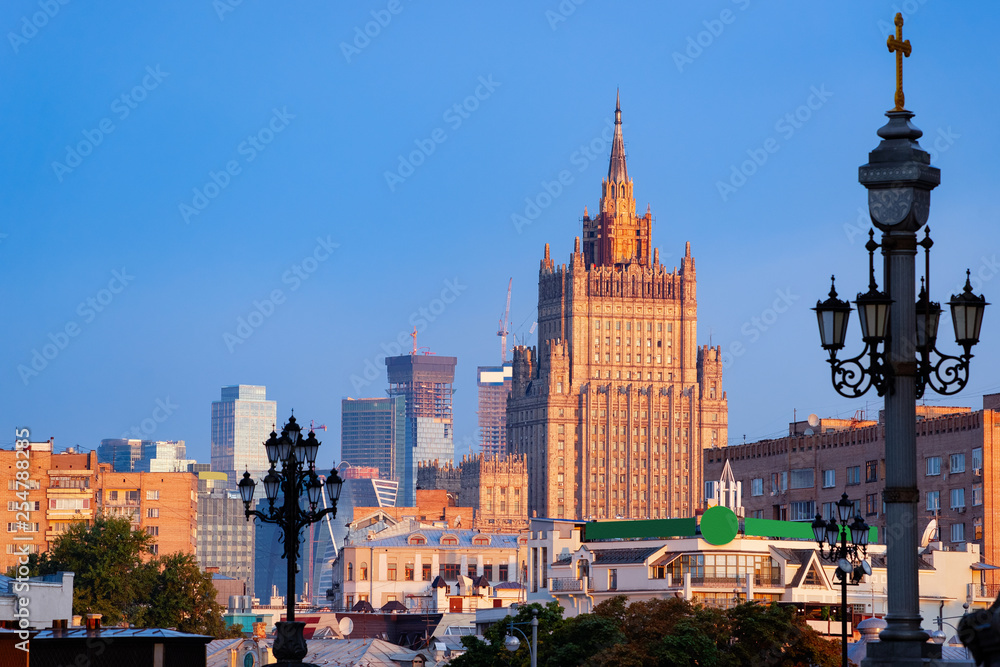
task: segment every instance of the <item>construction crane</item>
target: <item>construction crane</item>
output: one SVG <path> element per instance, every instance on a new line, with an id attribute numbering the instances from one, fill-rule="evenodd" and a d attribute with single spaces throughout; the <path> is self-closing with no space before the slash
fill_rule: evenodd
<path id="1" fill-rule="evenodd" d="M 321 425 L 314 425 L 314 420 L 310 420 L 310 430 L 313 431 L 320 429 L 326 431 L 327 431 L 327 427 L 325 424 Z"/>
<path id="2" fill-rule="evenodd" d="M 509 317 L 511 293 L 512 282 L 512 278 L 510 278 L 508 286 L 505 309 L 502 317 L 499 322 L 499 329 L 497 334 L 501 339 L 501 364 L 506 363 L 507 341 L 507 337 L 510 327 Z"/>

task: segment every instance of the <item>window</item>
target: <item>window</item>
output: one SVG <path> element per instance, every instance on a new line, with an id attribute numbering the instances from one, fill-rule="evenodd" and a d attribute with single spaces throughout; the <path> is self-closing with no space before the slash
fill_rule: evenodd
<path id="1" fill-rule="evenodd" d="M 822 506 L 822 519 L 827 520 L 837 518 L 837 511 L 835 502 L 825 502 Z"/>
<path id="2" fill-rule="evenodd" d="M 981 474 L 981 470 L 983 466 L 983 451 L 981 447 L 979 448 L 974 448 L 972 451 L 972 466 L 974 470 L 974 474 Z"/>
<path id="3" fill-rule="evenodd" d="M 353 607 L 354 603 L 354 595 L 350 595 L 345 597 L 345 604 L 347 609 L 351 609 Z"/>
<path id="4" fill-rule="evenodd" d="M 933 476 L 940 475 L 941 469 L 941 457 L 926 457 L 926 476 Z"/>
<path id="5" fill-rule="evenodd" d="M 27 501 L 28 510 L 24 510 L 25 503 L 14 501 L 8 501 L 8 512 L 33 511 L 40 511 L 40 501 Z"/>
<path id="6" fill-rule="evenodd" d="M 404 567 L 404 579 L 407 581 L 414 581 L 414 563 L 406 563 Z"/>
<path id="7" fill-rule="evenodd" d="M 368 566 L 367 562 L 361 562 L 359 569 L 359 581 L 368 581 Z"/>
<path id="8" fill-rule="evenodd" d="M 483 576 L 489 581 L 493 581 L 493 568 L 492 564 L 488 562 L 484 564 L 483 571 Z"/>
<path id="9" fill-rule="evenodd" d="M 950 464 L 949 468 L 951 473 L 959 473 L 965 471 L 965 453 L 959 453 L 950 455 Z"/>
<path id="10" fill-rule="evenodd" d="M 448 534 L 442 536 L 440 541 L 441 545 L 452 545 L 450 546 L 458 545 L 459 542 L 457 536 L 452 535 Z"/>
<path id="11" fill-rule="evenodd" d="M 498 581 L 508 581 L 508 564 L 498 564 Z"/>
<path id="12" fill-rule="evenodd" d="M 157 544 L 152 544 L 149 548 L 151 554 L 154 555 L 158 555 L 158 551 L 159 545 Z"/>
<path id="13" fill-rule="evenodd" d="M 983 517 L 977 517 L 973 519 L 974 537 L 975 540 L 983 540 Z"/>
<path id="14" fill-rule="evenodd" d="M 413 545 L 422 545 L 426 544 L 426 538 L 422 535 L 416 534 L 410 536 L 408 540 L 408 544 Z"/>
<path id="15" fill-rule="evenodd" d="M 872 516 L 878 514 L 878 496 L 877 492 L 872 494 L 866 494 L 866 516 Z"/>
<path id="16" fill-rule="evenodd" d="M 957 523 L 951 525 L 951 542 L 965 542 L 965 523 Z"/>
<path id="17" fill-rule="evenodd" d="M 347 579 L 348 581 L 352 581 L 354 580 L 353 573 L 353 563 L 348 563 L 347 566 Z"/>
<path id="18" fill-rule="evenodd" d="M 422 581 L 431 581 L 431 565 L 428 563 L 424 563 L 422 566 Z"/>
<path id="19" fill-rule="evenodd" d="M 441 575 L 444 580 L 449 581 L 456 581 L 460 573 L 460 564 L 456 563 L 447 563 L 442 565 L 441 566 Z"/>
<path id="20" fill-rule="evenodd" d="M 36 489 L 40 489 L 40 482 L 36 480 L 19 481 L 15 479 L 8 480 L 8 489 L 13 490 Z"/>
<path id="21" fill-rule="evenodd" d="M 609 568 L 608 573 L 608 591 L 616 591 L 618 582 L 617 568 Z"/>
<path id="22" fill-rule="evenodd" d="M 146 500 L 159 500 L 159 490 L 148 490 L 146 493 Z"/>
<path id="23" fill-rule="evenodd" d="M 791 503 L 791 514 L 790 519 L 793 521 L 812 521 L 815 517 L 815 501 L 799 501 Z"/>
<path id="24" fill-rule="evenodd" d="M 38 532 L 39 523 L 17 522 L 7 524 L 7 533 L 33 533 Z"/>
<path id="25" fill-rule="evenodd" d="M 751 496 L 763 496 L 763 478 L 755 478 L 751 480 Z"/>
<path id="26" fill-rule="evenodd" d="M 846 485 L 857 485 L 861 483 L 860 478 L 860 466 L 855 466 L 846 468 Z"/>
<path id="27" fill-rule="evenodd" d="M 972 496 L 972 506 L 981 506 L 983 503 L 983 487 L 982 483 L 977 483 L 973 485 Z"/>
<path id="28" fill-rule="evenodd" d="M 777 495 L 778 493 L 787 491 L 788 481 L 788 472 L 771 473 L 771 495 Z"/>
<path id="29" fill-rule="evenodd" d="M 714 499 L 716 496 L 716 486 L 720 483 L 716 481 L 705 481 L 705 496 L 706 500 L 710 499 Z"/>
<path id="30" fill-rule="evenodd" d="M 793 469 L 791 472 L 791 483 L 790 485 L 792 489 L 800 489 L 811 488 L 815 486 L 814 473 L 814 469 L 810 468 L 804 468 L 800 469 Z"/>
<path id="31" fill-rule="evenodd" d="M 829 470 L 824 470 L 822 474 L 823 474 L 823 488 L 834 488 L 836 485 L 836 477 L 835 470 L 831 469 Z"/>
<path id="32" fill-rule="evenodd" d="M 387 581 L 396 581 L 397 577 L 397 562 L 389 562 L 387 565 Z"/>
<path id="33" fill-rule="evenodd" d="M 940 508 L 940 491 L 930 491 L 926 493 L 926 510 L 930 512 L 933 511 L 938 511 Z"/>
<path id="34" fill-rule="evenodd" d="M 873 460 L 871 461 L 867 461 L 865 465 L 866 483 L 878 482 L 878 460 Z"/>
<path id="35" fill-rule="evenodd" d="M 965 488 L 953 488 L 950 492 L 951 509 L 958 509 L 965 510 Z"/>
<path id="36" fill-rule="evenodd" d="M 146 518 L 158 518 L 159 514 L 159 508 L 147 508 Z"/>
<path id="37" fill-rule="evenodd" d="M 150 536 L 157 537 L 159 534 L 158 526 L 145 526 L 145 530 Z"/>

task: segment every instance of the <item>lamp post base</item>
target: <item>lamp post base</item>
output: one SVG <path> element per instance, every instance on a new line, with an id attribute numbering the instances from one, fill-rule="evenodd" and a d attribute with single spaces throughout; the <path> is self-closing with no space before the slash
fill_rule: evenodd
<path id="1" fill-rule="evenodd" d="M 316 667 L 307 663 L 301 662 L 308 652 L 306 641 L 304 637 L 304 631 L 305 623 L 296 621 L 280 621 L 275 623 L 275 637 L 273 647 L 273 653 L 278 667 Z"/>
<path id="2" fill-rule="evenodd" d="M 941 664 L 942 654 L 941 646 L 936 644 L 927 642 L 893 641 L 879 641 L 867 644 L 867 656 L 862 660 L 861 667 L 925 667 Z"/>

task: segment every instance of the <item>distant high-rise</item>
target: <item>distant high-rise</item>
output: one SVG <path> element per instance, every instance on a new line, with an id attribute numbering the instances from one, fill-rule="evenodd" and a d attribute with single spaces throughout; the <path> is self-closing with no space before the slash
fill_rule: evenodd
<path id="1" fill-rule="evenodd" d="M 341 458 L 353 467 L 378 468 L 378 477 L 388 480 L 396 479 L 405 462 L 406 425 L 405 396 L 399 395 L 380 398 L 342 399 Z"/>
<path id="2" fill-rule="evenodd" d="M 266 390 L 265 386 L 238 385 L 221 388 L 221 401 L 212 402 L 211 449 L 212 469 L 219 472 L 240 473 L 247 469 L 254 473 L 267 470 L 269 465 L 263 444 L 269 437 L 277 421 L 277 409 L 275 401 L 266 400 Z M 230 475 L 231 482 L 236 476 Z"/>
<path id="3" fill-rule="evenodd" d="M 237 491 L 230 491 L 226 473 L 216 472 L 199 472 L 198 477 L 197 530 L 197 543 L 196 554 L 201 568 L 216 567 L 219 574 L 242 580 L 250 591 L 254 589 L 255 522 L 246 520 L 243 503 Z"/>
<path id="4" fill-rule="evenodd" d="M 195 461 L 186 459 L 186 448 L 185 441 L 163 441 L 128 439 L 103 439 L 97 451 L 99 463 L 109 463 L 115 472 L 187 472 L 189 464 Z"/>
<path id="5" fill-rule="evenodd" d="M 511 390 L 512 366 L 509 362 L 499 366 L 480 366 L 477 370 L 478 398 L 478 419 L 480 434 L 481 453 L 488 457 L 501 457 L 506 455 L 506 414 L 507 400 Z"/>
<path id="6" fill-rule="evenodd" d="M 454 456 L 453 431 L 452 388 L 457 358 L 444 356 L 413 354 L 386 358 L 390 396 L 405 396 L 407 425 L 406 446 L 401 466 L 396 467 L 399 481 L 399 506 L 413 506 L 415 501 L 417 462 L 429 460 L 452 461 Z"/>

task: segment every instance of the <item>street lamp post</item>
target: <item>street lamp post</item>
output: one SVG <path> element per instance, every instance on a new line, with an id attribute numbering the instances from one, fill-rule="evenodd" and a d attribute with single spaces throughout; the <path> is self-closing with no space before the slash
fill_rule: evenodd
<path id="1" fill-rule="evenodd" d="M 870 528 L 860 516 L 854 514 L 854 505 L 845 492 L 836 504 L 837 516 L 824 521 L 819 513 L 812 524 L 815 538 L 819 546 L 820 557 L 838 564 L 835 577 L 839 579 L 841 588 L 841 625 L 842 647 L 842 667 L 848 667 L 847 648 L 847 617 L 848 613 L 847 596 L 848 577 L 852 578 L 849 585 L 857 585 L 863 576 L 872 572 L 870 566 L 865 560 Z"/>
<path id="2" fill-rule="evenodd" d="M 879 642 L 870 646 L 866 666 L 918 661 L 931 654 L 919 611 L 916 449 L 915 426 L 916 400 L 928 386 L 939 394 L 955 394 L 967 384 L 972 348 L 978 341 L 986 300 L 973 294 L 970 281 L 949 303 L 957 342 L 964 350 L 959 357 L 939 353 L 936 341 L 940 305 L 930 300 L 929 232 L 918 244 L 917 233 L 928 222 L 931 192 L 940 182 L 940 171 L 930 164 L 930 156 L 917 142 L 923 133 L 910 122 L 914 114 L 903 107 L 902 58 L 911 52 L 910 42 L 902 40 L 903 17 L 898 12 L 895 19 L 896 33 L 887 40 L 888 49 L 896 54 L 896 107 L 886 113 L 889 122 L 877 131 L 882 143 L 869 154 L 869 162 L 859 168 L 859 181 L 868 191 L 868 207 L 873 224 L 883 233 L 879 244 L 871 233 L 866 248 L 870 253 L 869 291 L 856 297 L 865 348 L 859 356 L 839 361 L 836 353 L 843 348 L 851 307 L 831 289 L 830 298 L 816 306 L 823 349 L 828 351 L 834 389 L 847 398 L 858 398 L 872 387 L 885 399 L 885 449 L 886 471 L 884 492 L 887 557 L 888 614 Z M 925 250 L 925 282 L 917 301 L 915 259 L 919 246 Z M 875 284 L 874 249 L 882 248 L 884 293 Z"/>
<path id="3" fill-rule="evenodd" d="M 262 479 L 269 508 L 264 512 L 250 509 L 256 484 L 247 470 L 238 485 L 248 521 L 252 515 L 263 522 L 276 524 L 282 532 L 284 548 L 282 557 L 287 561 L 287 616 L 284 622 L 277 622 L 273 652 L 279 667 L 306 666 L 301 662 L 308 652 L 304 636 L 304 623 L 295 621 L 295 581 L 301 529 L 329 514 L 335 515 L 343 482 L 334 468 L 329 479 L 324 481 L 315 471 L 315 461 L 320 443 L 311 429 L 304 439 L 293 415 L 279 436 L 273 431 L 264 445 L 270 465 L 267 475 Z M 324 485 L 329 495 L 331 506 L 317 511 Z M 299 506 L 299 498 L 304 491 L 307 497 L 309 507 L 308 512 Z M 274 506 L 279 490 L 283 493 L 283 504 L 279 507 Z"/>
<path id="4" fill-rule="evenodd" d="M 504 643 L 505 648 L 512 653 L 517 651 L 520 646 L 520 640 L 512 632 L 517 632 L 528 642 L 527 636 L 519 629 L 515 626 L 522 625 L 528 625 L 528 623 L 514 623 L 513 618 L 509 619 L 508 633 L 505 638 Z M 537 637 L 538 621 L 537 616 L 538 612 L 537 608 L 532 608 L 532 619 L 530 623 L 532 630 L 532 635 L 529 647 L 530 667 L 537 667 Z"/>

